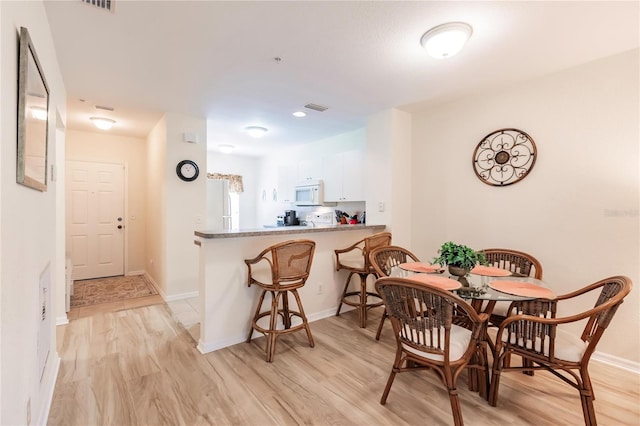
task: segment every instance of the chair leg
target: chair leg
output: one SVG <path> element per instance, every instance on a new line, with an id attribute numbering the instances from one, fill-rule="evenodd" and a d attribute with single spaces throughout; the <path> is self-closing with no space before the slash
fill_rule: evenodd
<path id="1" fill-rule="evenodd" d="M 336 316 L 339 316 L 344 297 L 346 297 L 351 278 L 355 272 L 350 272 L 347 278 L 342 294 L 340 298 L 339 305 L 336 312 Z"/>
<path id="2" fill-rule="evenodd" d="M 275 351 L 276 342 L 277 334 L 276 332 L 277 328 L 278 308 L 279 304 L 280 292 L 272 292 L 272 300 L 270 314 L 270 322 L 269 331 L 267 337 L 267 345 L 266 349 L 267 355 L 267 362 L 272 362 Z"/>
<path id="3" fill-rule="evenodd" d="M 532 361 L 528 359 L 523 359 L 522 363 L 523 367 L 533 367 L 533 365 L 534 365 Z M 522 371 L 523 374 L 531 376 L 534 376 L 534 370 L 526 370 Z"/>
<path id="4" fill-rule="evenodd" d="M 288 293 L 289 292 L 286 291 L 282 292 L 282 303 L 283 307 L 282 308 L 281 313 L 283 320 L 284 329 L 290 329 L 291 327 L 291 317 L 289 309 L 288 297 Z"/>
<path id="5" fill-rule="evenodd" d="M 358 274 L 360 281 L 360 304 L 359 308 L 360 328 L 366 328 L 367 318 L 367 294 L 366 281 L 367 275 L 363 276 L 360 274 Z"/>
<path id="6" fill-rule="evenodd" d="M 457 390 L 454 386 L 448 389 L 448 390 L 452 412 L 454 423 L 455 426 L 461 426 L 465 423 L 463 421 L 461 407 Z"/>
<path id="7" fill-rule="evenodd" d="M 246 340 L 246 343 L 250 343 L 254 329 L 253 325 L 258 317 L 262 306 L 266 291 L 262 289 L 259 299 L 257 307 L 250 327 L 249 334 Z"/>
<path id="8" fill-rule="evenodd" d="M 381 318 L 376 334 L 375 339 L 379 341 L 383 327 L 385 321 L 388 316 L 388 311 L 387 313 L 386 307 L 384 307 L 384 311 Z"/>
<path id="9" fill-rule="evenodd" d="M 595 399 L 588 372 L 586 368 L 581 368 L 582 385 L 582 389 L 580 390 L 580 394 L 585 424 L 585 426 L 596 426 L 597 424 L 596 416 L 594 407 L 593 402 Z"/>
<path id="10" fill-rule="evenodd" d="M 490 406 L 496 406 L 497 404 L 498 395 L 500 379 L 502 364 L 504 361 L 498 352 L 500 349 L 498 346 L 497 351 L 495 356 L 494 354 L 494 360 L 492 377 L 490 382 L 490 386 L 488 402 Z"/>
<path id="11" fill-rule="evenodd" d="M 483 399 L 488 400 L 489 396 L 489 372 L 488 363 L 487 348 L 487 344 L 484 340 L 483 342 L 479 343 L 476 351 L 477 363 L 480 367 L 476 377 L 477 377 L 478 390 L 479 394 Z"/>
<path id="12" fill-rule="evenodd" d="M 297 303 L 299 312 L 303 322 L 306 332 L 309 341 L 310 347 L 314 347 L 315 345 L 306 315 L 302 306 L 301 300 L 297 291 L 297 289 L 290 291 L 293 293 Z"/>
<path id="13" fill-rule="evenodd" d="M 381 405 L 385 405 L 389 393 L 394 380 L 396 375 L 399 371 L 402 363 L 402 351 L 399 349 L 396 350 L 396 355 L 393 366 L 386 385 L 382 396 L 380 401 Z"/>
<path id="14" fill-rule="evenodd" d="M 387 398 L 396 375 L 397 373 L 396 368 L 394 365 L 390 374 L 385 388 L 382 396 L 380 402 L 383 405 L 387 404 L 386 403 Z"/>

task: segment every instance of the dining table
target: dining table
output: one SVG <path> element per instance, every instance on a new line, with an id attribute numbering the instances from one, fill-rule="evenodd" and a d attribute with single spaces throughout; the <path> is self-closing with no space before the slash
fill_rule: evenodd
<path id="1" fill-rule="evenodd" d="M 471 270 L 467 276 L 460 280 L 439 265 L 433 265 L 421 262 L 409 262 L 395 265 L 391 269 L 390 276 L 411 279 L 429 285 L 454 292 L 460 297 L 465 300 L 479 313 L 485 313 L 490 316 L 498 302 L 504 302 L 508 303 L 531 300 L 540 298 L 551 299 L 556 297 L 545 281 L 497 267 L 479 265 Z M 494 346 L 490 338 L 485 325 L 473 362 L 488 366 L 485 370 L 485 386 L 480 386 L 481 381 L 477 375 L 477 369 L 469 369 L 469 389 L 478 392 L 484 399 L 488 398 L 489 385 L 488 346 L 493 354 Z M 454 318 L 454 323 L 464 326 L 464 318 Z"/>

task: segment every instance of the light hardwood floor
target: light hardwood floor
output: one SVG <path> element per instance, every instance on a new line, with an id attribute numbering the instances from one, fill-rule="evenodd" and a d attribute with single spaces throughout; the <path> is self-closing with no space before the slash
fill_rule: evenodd
<path id="1" fill-rule="evenodd" d="M 388 325 L 379 343 L 373 340 L 381 309 L 371 311 L 368 329 L 359 329 L 354 311 L 311 323 L 316 348 L 309 348 L 304 331 L 279 338 L 274 363 L 264 362 L 264 338 L 255 339 L 251 344 L 240 344 L 204 355 L 197 351 L 193 337 L 174 320 L 166 304 L 81 316 L 58 328 L 59 351 L 62 360 L 49 418 L 48 425 L 295 425 L 447 425 L 452 423 L 448 397 L 435 374 L 427 371 L 397 375 L 386 406 L 378 404 L 394 358 L 394 342 Z M 581 425 L 583 421 L 579 397 L 576 391 L 545 372 L 536 372 L 535 378 L 515 373 L 503 375 L 498 407 L 491 407 L 475 393 L 468 390 L 465 376 L 458 381 L 464 419 L 467 425 Z M 640 425 L 640 376 L 592 361 L 591 372 L 597 398 L 594 405 L 600 425 Z"/>

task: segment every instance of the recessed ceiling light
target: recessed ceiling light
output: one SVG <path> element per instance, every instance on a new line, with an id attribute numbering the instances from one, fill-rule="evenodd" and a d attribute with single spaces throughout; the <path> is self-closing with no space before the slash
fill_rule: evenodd
<path id="1" fill-rule="evenodd" d="M 232 153 L 234 149 L 234 145 L 222 144 L 220 145 L 219 146 L 219 151 L 226 154 Z"/>
<path id="2" fill-rule="evenodd" d="M 33 105 L 30 109 L 32 114 L 32 117 L 39 120 L 47 120 L 47 109 L 42 107 L 34 106 Z"/>
<path id="3" fill-rule="evenodd" d="M 293 113 L 293 116 L 298 117 L 305 117 L 306 115 L 306 113 L 301 111 L 297 111 Z"/>
<path id="4" fill-rule="evenodd" d="M 435 27 L 427 31 L 421 38 L 421 43 L 429 55 L 437 59 L 447 58 L 453 56 L 461 51 L 465 44 L 472 34 L 472 27 L 466 23 L 460 22 L 450 22 Z"/>
<path id="5" fill-rule="evenodd" d="M 96 127 L 102 130 L 109 130 L 116 122 L 113 120 L 108 118 L 98 117 L 90 117 L 90 118 Z"/>
<path id="6" fill-rule="evenodd" d="M 245 129 L 249 135 L 255 138 L 259 138 L 263 136 L 267 133 L 268 129 L 264 127 L 256 126 L 250 126 L 245 128 Z"/>

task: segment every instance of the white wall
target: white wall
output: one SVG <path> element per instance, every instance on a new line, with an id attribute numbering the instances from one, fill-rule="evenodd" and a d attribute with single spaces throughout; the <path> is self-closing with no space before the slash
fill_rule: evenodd
<path id="1" fill-rule="evenodd" d="M 0 197 L 2 206 L 0 251 L 3 255 L 0 259 L 0 339 L 2 343 L 0 357 L 0 425 L 28 424 L 27 412 L 30 405 L 31 423 L 45 424 L 59 363 L 55 345 L 55 321 L 51 321 L 51 327 L 47 330 L 50 354 L 42 381 L 37 366 L 37 333 L 39 321 L 39 274 L 51 263 L 51 271 L 61 271 L 60 264 L 64 265 L 64 252 L 60 252 L 56 234 L 56 224 L 60 213 L 56 209 L 56 201 L 59 191 L 64 191 L 64 164 L 57 163 L 59 153 L 64 153 L 64 147 L 56 147 L 64 141 L 56 140 L 57 113 L 64 123 L 66 115 L 66 95 L 46 15 L 42 2 L 10 2 L 2 1 L 0 6 L 0 86 L 2 93 L 0 100 Z M 17 104 L 17 87 L 18 33 L 21 26 L 27 27 L 43 70 L 50 92 L 48 131 L 48 153 L 50 161 L 57 166 L 59 180 L 48 182 L 48 191 L 41 192 L 16 184 Z M 57 294 L 57 286 L 64 285 L 64 278 L 54 272 L 51 278 L 51 294 Z M 55 307 L 49 314 L 53 318 L 64 313 L 55 312 Z M 51 305 L 58 306 L 53 299 Z"/>
<path id="2" fill-rule="evenodd" d="M 190 117 L 175 113 L 168 113 L 154 126 L 147 139 L 147 186 L 146 237 L 147 273 L 156 282 L 165 301 L 194 296 L 198 290 L 198 252 L 194 243 L 194 231 L 203 225 L 206 211 L 206 144 L 206 123 L 204 119 Z M 176 167 L 179 162 L 187 159 L 195 161 L 199 167 L 200 175 L 195 181 L 187 182 L 181 180 L 176 173 Z M 200 143 L 188 143 L 183 140 L 183 133 L 195 133 Z"/>
<path id="3" fill-rule="evenodd" d="M 123 164 L 125 168 L 125 204 L 126 208 L 125 227 L 126 232 L 125 251 L 125 274 L 145 272 L 145 253 L 146 185 L 147 165 L 146 143 L 144 139 L 114 135 L 107 133 L 76 131 L 69 130 L 66 134 L 67 160 Z"/>
<path id="4" fill-rule="evenodd" d="M 368 118 L 366 133 L 366 162 L 365 171 L 367 214 L 367 224 L 384 224 L 392 234 L 392 243 L 399 246 L 412 247 L 412 237 L 411 206 L 413 201 L 411 173 L 412 167 L 412 141 L 411 134 L 412 118 L 410 114 L 393 109 L 377 113 Z M 384 205 L 380 212 L 380 203 Z"/>
<path id="5" fill-rule="evenodd" d="M 206 144 L 202 142 L 196 144 L 183 142 L 183 133 L 195 133 L 200 141 L 206 141 L 206 120 L 199 118 L 190 117 L 174 113 L 166 113 L 166 161 L 164 171 L 166 221 L 165 225 L 166 239 L 164 244 L 166 272 L 166 291 L 165 296 L 169 299 L 183 297 L 194 294 L 198 291 L 198 251 L 194 243 L 194 231 L 202 226 L 206 213 Z M 176 164 L 185 159 L 193 160 L 199 165 L 200 175 L 195 181 L 187 182 L 180 180 L 176 173 Z M 149 186 L 150 191 L 154 190 L 154 186 Z"/>
<path id="6" fill-rule="evenodd" d="M 145 219 L 146 227 L 146 237 L 145 252 L 147 257 L 145 270 L 158 286 L 161 293 L 166 294 L 165 271 L 165 255 L 166 233 L 165 226 L 166 222 L 165 201 L 166 195 L 165 190 L 166 138 L 166 117 L 164 117 L 156 124 L 148 136 L 146 146 L 147 157 L 146 198 L 146 215 Z"/>
<path id="7" fill-rule="evenodd" d="M 227 154 L 223 154 L 215 151 L 207 151 L 207 172 L 212 173 L 234 174 L 241 175 L 243 179 L 244 192 L 239 195 L 240 212 L 239 225 L 240 229 L 248 229 L 258 227 L 262 225 L 258 223 L 256 214 L 257 208 L 256 202 L 258 198 L 258 171 L 260 162 L 260 158 Z"/>
<path id="8" fill-rule="evenodd" d="M 442 243 L 450 239 L 478 249 L 489 247 L 507 247 L 531 253 L 542 262 L 545 278 L 558 294 L 566 293 L 611 275 L 628 275 L 636 285 L 620 309 L 599 345 L 599 351 L 637 363 L 640 359 L 640 346 L 638 337 L 640 308 L 638 289 L 640 285 L 639 214 L 639 60 L 638 49 L 522 84 L 509 90 L 473 97 L 413 114 L 413 250 L 423 259 L 431 258 Z M 473 172 L 471 158 L 476 146 L 484 136 L 495 130 L 511 126 L 526 131 L 534 140 L 538 149 L 538 159 L 531 173 L 523 181 L 507 187 L 491 187 L 479 181 Z M 585 306 L 572 306 L 577 310 Z"/>

